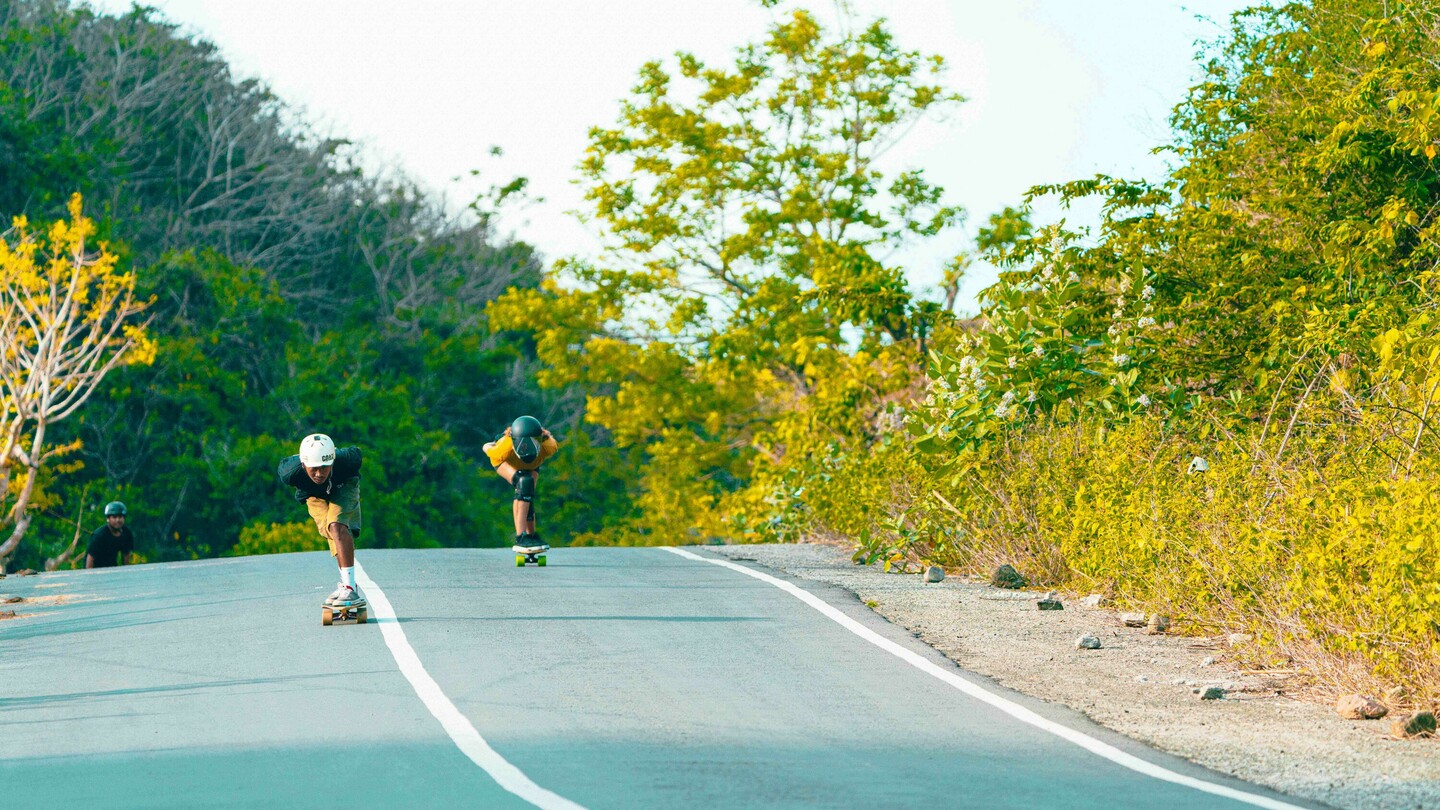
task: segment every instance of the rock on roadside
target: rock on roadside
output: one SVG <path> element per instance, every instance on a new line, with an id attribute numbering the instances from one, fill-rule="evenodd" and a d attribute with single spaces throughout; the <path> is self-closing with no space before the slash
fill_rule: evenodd
<path id="1" fill-rule="evenodd" d="M 943 581 L 945 577 L 945 573 L 942 567 L 935 565 L 930 565 L 925 569 L 924 576 L 924 581 L 928 583 L 935 583 Z"/>
<path id="2" fill-rule="evenodd" d="M 991 585 L 996 588 L 1015 589 L 1024 587 L 1027 581 L 1015 568 L 1008 564 L 1004 564 L 997 569 L 991 579 Z"/>
<path id="3" fill-rule="evenodd" d="M 1437 722 L 1434 713 L 1427 711 L 1421 711 L 1393 721 L 1391 728 L 1392 735 L 1399 739 L 1426 737 L 1434 736 L 1437 726 Z"/>
<path id="4" fill-rule="evenodd" d="M 1348 694 L 1340 697 L 1336 702 L 1335 709 L 1338 715 L 1346 719 L 1359 720 L 1378 719 L 1384 717 L 1389 711 L 1386 706 L 1368 697 L 1357 694 Z"/>
<path id="5" fill-rule="evenodd" d="M 1091 635 L 1083 635 L 1076 640 L 1075 644 L 1077 649 L 1100 649 L 1102 645 L 1101 641 L 1098 637 Z"/>

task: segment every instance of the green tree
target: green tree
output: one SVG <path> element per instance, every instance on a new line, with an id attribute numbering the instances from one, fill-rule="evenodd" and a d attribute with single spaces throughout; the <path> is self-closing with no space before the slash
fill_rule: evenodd
<path id="1" fill-rule="evenodd" d="M 512 290 L 488 309 L 496 327 L 533 333 L 546 386 L 582 385 L 589 393 L 585 418 L 609 432 L 620 446 L 641 448 L 640 517 L 630 526 L 651 543 L 737 530 L 727 517 L 754 518 L 764 495 L 745 491 L 760 465 L 783 466 L 806 455 L 795 440 L 843 440 L 863 429 L 867 414 L 856 412 L 856 392 L 903 387 L 909 380 L 903 369 L 916 355 L 915 342 L 939 315 L 936 305 L 915 301 L 901 269 L 878 258 L 900 243 L 937 235 L 961 217 L 919 170 L 883 172 L 879 158 L 922 116 L 960 100 L 936 82 L 944 61 L 900 47 L 881 20 L 853 31 L 826 32 L 812 14 L 800 10 L 774 24 L 763 41 L 741 48 L 732 66 L 711 67 L 689 53 L 678 53 L 672 65 L 647 63 L 615 126 L 593 128 L 581 171 L 596 218 L 610 235 L 610 248 L 602 262 L 559 261 L 539 290 Z"/>

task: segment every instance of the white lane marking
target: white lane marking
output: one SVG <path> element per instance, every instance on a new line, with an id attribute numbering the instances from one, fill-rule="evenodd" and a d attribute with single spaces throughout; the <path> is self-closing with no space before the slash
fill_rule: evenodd
<path id="1" fill-rule="evenodd" d="M 384 639 L 401 671 L 430 712 L 440 723 L 452 740 L 465 755 L 488 774 L 505 790 L 544 810 L 586 810 L 583 806 L 539 786 L 494 750 L 446 695 L 424 667 L 397 621 L 395 612 L 384 593 L 357 562 L 355 566 L 356 579 L 379 625 Z"/>
<path id="2" fill-rule="evenodd" d="M 789 582 L 726 560 L 707 558 L 678 548 L 660 547 L 665 550 L 683 557 L 732 569 L 780 588 L 804 602 L 856 635 L 974 698 L 995 707 L 1026 723 L 1053 734 L 1120 765 L 1148 776 L 1270 810 L 1303 810 L 1299 806 L 1183 775 L 1130 754 L 1085 733 L 1048 719 L 1004 697 L 967 680 L 869 629 L 811 593 Z"/>

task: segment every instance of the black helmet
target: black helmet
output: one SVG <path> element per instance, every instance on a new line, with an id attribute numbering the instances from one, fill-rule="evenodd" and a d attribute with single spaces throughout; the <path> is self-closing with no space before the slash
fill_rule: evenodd
<path id="1" fill-rule="evenodd" d="M 540 440 L 543 430 L 541 423 L 534 416 L 524 415 L 515 419 L 510 428 L 510 434 L 515 454 L 521 461 L 529 463 L 535 460 L 540 454 Z"/>
<path id="2" fill-rule="evenodd" d="M 124 516 L 128 513 L 125 506 L 122 502 L 116 501 L 107 504 L 104 509 L 104 515 L 107 517 L 115 515 Z"/>

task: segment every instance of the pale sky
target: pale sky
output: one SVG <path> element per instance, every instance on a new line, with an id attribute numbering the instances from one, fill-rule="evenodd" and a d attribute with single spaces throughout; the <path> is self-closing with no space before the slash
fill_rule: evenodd
<path id="1" fill-rule="evenodd" d="M 362 143 L 377 165 L 391 165 L 457 203 L 467 202 L 481 186 L 525 175 L 542 202 L 505 225 L 548 257 L 596 254 L 600 242 L 568 212 L 584 207 L 575 181 L 589 126 L 611 124 L 642 63 L 685 49 L 714 64 L 727 62 L 737 45 L 760 38 L 774 15 L 752 0 L 624 0 L 536 0 L 506 3 L 470 0 L 146 0 L 185 29 L 217 44 L 239 77 L 257 77 L 327 133 Z M 918 291 L 937 282 L 944 262 L 965 247 L 973 228 L 994 212 L 1017 203 L 1030 186 L 1104 174 L 1157 178 L 1164 165 L 1148 152 L 1167 139 L 1169 112 L 1198 77 L 1197 42 L 1213 40 L 1225 30 L 1230 13 L 1253 2 L 1229 0 L 851 0 L 861 19 L 884 15 L 902 46 L 943 55 L 951 65 L 945 81 L 970 99 L 942 120 L 922 124 L 887 158 L 891 169 L 921 168 L 970 214 L 967 229 L 898 256 Z M 973 309 L 973 296 L 995 279 L 993 269 L 975 267 L 963 288 L 962 305 Z M 91 0 L 100 11 L 124 11 L 130 0 Z M 834 19 L 832 2 L 810 4 L 821 16 Z M 1065 214 L 1042 207 L 1037 219 L 1048 221 Z M 506 151 L 498 162 L 486 155 L 492 144 Z M 467 177 L 473 168 L 485 171 L 480 183 Z"/>

